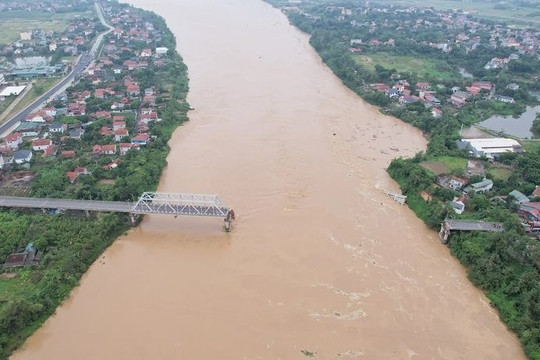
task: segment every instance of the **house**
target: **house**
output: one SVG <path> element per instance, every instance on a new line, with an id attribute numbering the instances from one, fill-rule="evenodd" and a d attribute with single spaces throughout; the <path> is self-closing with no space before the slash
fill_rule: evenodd
<path id="1" fill-rule="evenodd" d="M 86 115 L 86 106 L 82 104 L 76 103 L 72 103 L 68 105 L 68 110 L 67 115 L 70 116 L 79 116 Z"/>
<path id="2" fill-rule="evenodd" d="M 120 110 L 124 109 L 125 105 L 124 103 L 120 102 L 114 102 L 111 106 L 111 108 L 109 108 L 113 111 L 116 110 Z"/>
<path id="3" fill-rule="evenodd" d="M 76 156 L 76 154 L 74 150 L 65 150 L 60 153 L 60 158 L 71 159 L 75 158 Z"/>
<path id="4" fill-rule="evenodd" d="M 129 133 L 127 129 L 125 128 L 119 128 L 115 130 L 114 129 L 114 133 L 115 141 L 120 142 L 124 137 L 129 136 Z"/>
<path id="5" fill-rule="evenodd" d="M 31 150 L 20 150 L 13 153 L 13 160 L 16 164 L 20 164 L 29 163 L 31 160 L 33 155 Z"/>
<path id="6" fill-rule="evenodd" d="M 531 197 L 531 198 L 536 197 L 540 197 L 540 186 L 536 185 L 535 190 L 532 192 Z"/>
<path id="7" fill-rule="evenodd" d="M 127 60 L 122 64 L 130 71 L 131 71 L 137 68 L 137 62 L 136 62 L 132 60 Z"/>
<path id="8" fill-rule="evenodd" d="M 23 122 L 17 127 L 16 132 L 19 132 L 23 138 L 26 137 L 37 137 L 41 131 L 43 126 L 43 123 L 30 122 Z"/>
<path id="9" fill-rule="evenodd" d="M 106 126 L 103 126 L 100 130 L 100 135 L 105 136 L 112 136 L 114 133 L 112 129 Z"/>
<path id="10" fill-rule="evenodd" d="M 514 103 L 514 98 L 497 94 L 496 94 L 492 96 L 493 99 L 499 101 L 506 103 Z"/>
<path id="11" fill-rule="evenodd" d="M 128 95 L 132 97 L 136 97 L 140 95 L 140 89 L 138 85 L 133 83 L 131 83 L 126 87 L 127 93 Z"/>
<path id="12" fill-rule="evenodd" d="M 3 269 L 28 266 L 37 265 L 42 257 L 42 253 L 35 248 L 32 243 L 28 243 L 23 252 L 13 253 L 8 256 L 5 262 L 2 267 Z"/>
<path id="13" fill-rule="evenodd" d="M 95 155 L 112 155 L 116 154 L 117 150 L 117 149 L 116 145 L 97 145 L 97 144 L 93 146 L 92 154 Z"/>
<path id="14" fill-rule="evenodd" d="M 457 107 L 460 107 L 464 105 L 470 96 L 468 93 L 462 91 L 458 91 L 454 93 L 451 96 L 450 100 L 453 105 Z"/>
<path id="15" fill-rule="evenodd" d="M 103 169 L 108 171 L 109 170 L 116 168 L 120 162 L 120 160 L 121 159 L 117 158 L 110 163 L 102 167 Z"/>
<path id="16" fill-rule="evenodd" d="M 36 113 L 31 113 L 26 116 L 25 121 L 32 122 L 38 122 L 43 123 L 46 121 L 44 116 L 45 114 L 41 112 L 34 112 Z"/>
<path id="17" fill-rule="evenodd" d="M 32 142 L 32 149 L 35 151 L 44 151 L 48 149 L 48 148 L 52 146 L 52 141 L 49 139 L 37 139 Z"/>
<path id="18" fill-rule="evenodd" d="M 484 193 L 490 190 L 493 186 L 493 181 L 489 179 L 484 178 L 482 181 L 475 183 L 471 184 L 464 189 L 463 191 L 468 194 L 472 191 L 476 193 Z"/>
<path id="19" fill-rule="evenodd" d="M 43 151 L 42 156 L 43 158 L 51 156 L 54 156 L 57 152 L 57 148 L 54 144 L 48 147 Z"/>
<path id="20" fill-rule="evenodd" d="M 526 203 L 520 204 L 520 206 L 518 212 L 521 215 L 526 217 L 530 220 L 536 221 L 540 221 L 540 202 L 528 202 L 530 203 Z"/>
<path id="21" fill-rule="evenodd" d="M 159 56 L 167 54 L 168 48 L 164 47 L 157 47 L 155 50 L 156 56 Z"/>
<path id="22" fill-rule="evenodd" d="M 399 98 L 399 102 L 404 105 L 415 103 L 420 101 L 420 98 L 417 96 L 412 95 L 408 96 L 409 95 L 404 95 Z"/>
<path id="23" fill-rule="evenodd" d="M 105 89 L 96 89 L 94 92 L 94 94 L 95 98 L 104 99 L 105 97 Z"/>
<path id="24" fill-rule="evenodd" d="M 63 133 L 65 132 L 67 127 L 66 125 L 59 122 L 54 122 L 49 125 L 49 131 L 52 133 Z"/>
<path id="25" fill-rule="evenodd" d="M 459 214 L 460 215 L 464 212 L 465 208 L 464 198 L 457 198 L 457 197 L 453 199 L 455 200 L 449 202 L 450 207 L 451 206 L 455 213 Z"/>
<path id="26" fill-rule="evenodd" d="M 429 83 L 427 82 L 418 82 L 416 85 L 417 90 L 429 90 L 431 88 Z"/>
<path id="27" fill-rule="evenodd" d="M 519 89 L 519 85 L 515 83 L 511 83 L 506 86 L 506 88 L 514 91 Z"/>
<path id="28" fill-rule="evenodd" d="M 143 145 L 147 145 L 148 142 L 150 137 L 146 134 L 140 134 L 131 139 L 131 143 L 134 144 Z"/>
<path id="29" fill-rule="evenodd" d="M 98 111 L 94 113 L 95 118 L 105 118 L 110 119 L 111 117 L 111 115 L 109 111 Z"/>
<path id="30" fill-rule="evenodd" d="M 126 128 L 126 124 L 125 121 L 121 120 L 115 120 L 117 121 L 113 121 L 113 131 L 115 131 L 119 129 L 123 129 Z"/>
<path id="31" fill-rule="evenodd" d="M 433 117 L 436 118 L 438 118 L 442 116 L 443 112 L 441 109 L 433 107 L 431 112 Z"/>
<path id="32" fill-rule="evenodd" d="M 78 166 L 80 167 L 75 168 L 75 170 L 71 172 L 66 172 L 66 176 L 67 176 L 70 182 L 70 183 L 74 183 L 77 178 L 82 175 L 88 175 L 91 173 L 86 169 L 88 168 L 84 167 Z"/>
<path id="33" fill-rule="evenodd" d="M 14 149 L 6 145 L 0 145 L 0 154 L 5 155 L 11 155 L 14 150 Z"/>
<path id="34" fill-rule="evenodd" d="M 462 188 L 466 185 L 468 181 L 465 179 L 454 175 L 452 176 L 451 177 L 449 183 L 449 187 L 454 190 L 458 190 Z"/>
<path id="35" fill-rule="evenodd" d="M 152 50 L 147 48 L 148 49 L 143 49 L 140 54 L 140 57 L 145 57 L 147 58 L 152 56 Z"/>
<path id="36" fill-rule="evenodd" d="M 52 107 L 44 107 L 42 110 L 46 117 L 48 117 L 52 118 L 56 116 L 57 112 L 56 108 Z"/>
<path id="37" fill-rule="evenodd" d="M 18 132 L 11 134 L 6 136 L 5 141 L 7 146 L 11 147 L 9 148 L 17 149 L 22 142 L 23 142 L 23 138 L 21 134 Z"/>
<path id="38" fill-rule="evenodd" d="M 120 143 L 119 146 L 120 155 L 125 155 L 130 149 L 134 149 L 139 150 L 139 145 L 130 143 Z"/>
<path id="39" fill-rule="evenodd" d="M 144 122 L 139 122 L 137 125 L 137 132 L 140 133 L 146 133 L 150 131 L 149 126 Z"/>
<path id="40" fill-rule="evenodd" d="M 516 190 L 514 190 L 509 193 L 510 197 L 511 196 L 520 204 L 526 203 L 530 201 L 528 197 L 522 193 Z"/>
<path id="41" fill-rule="evenodd" d="M 84 135 L 84 130 L 82 129 L 72 129 L 69 135 L 71 139 L 80 140 L 81 140 L 83 133 Z"/>
<path id="42" fill-rule="evenodd" d="M 387 92 L 390 88 L 387 84 L 381 83 L 375 83 L 370 85 L 373 90 L 380 92 Z"/>

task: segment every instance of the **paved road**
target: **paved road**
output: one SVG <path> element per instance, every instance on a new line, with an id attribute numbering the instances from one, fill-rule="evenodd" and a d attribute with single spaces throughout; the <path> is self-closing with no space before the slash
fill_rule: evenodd
<path id="1" fill-rule="evenodd" d="M 135 204 L 130 202 L 97 201 L 62 199 L 40 198 L 16 197 L 0 196 L 0 207 L 17 208 L 55 209 L 75 210 L 102 211 L 121 212 L 130 213 Z"/>
<path id="2" fill-rule="evenodd" d="M 0 126 L 0 136 L 5 136 L 9 130 L 13 127 L 20 121 L 24 121 L 27 115 L 34 111 L 44 102 L 58 93 L 62 91 L 70 85 L 76 77 L 78 77 L 91 62 L 93 59 L 102 40 L 105 35 L 112 31 L 113 27 L 106 23 L 100 6 L 96 1 L 95 5 L 98 16 L 103 25 L 107 26 L 109 30 L 97 36 L 90 51 L 85 53 L 80 56 L 78 61 L 70 73 L 59 83 L 51 89 L 42 95 L 20 112 Z"/>
<path id="3" fill-rule="evenodd" d="M 469 220 L 464 220 L 447 219 L 445 222 L 449 230 L 479 231 L 485 231 L 500 232 L 504 230 L 504 229 L 501 223 L 493 222 L 489 222 Z"/>

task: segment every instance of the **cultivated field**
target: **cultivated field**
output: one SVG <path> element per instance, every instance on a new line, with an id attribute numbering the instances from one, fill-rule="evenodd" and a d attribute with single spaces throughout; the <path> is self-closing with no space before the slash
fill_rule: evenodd
<path id="1" fill-rule="evenodd" d="M 471 15 L 486 19 L 510 23 L 540 26 L 540 9 L 522 7 L 514 5 L 511 0 L 503 4 L 495 2 L 466 1 L 454 0 L 432 0 L 428 2 L 420 0 L 382 0 L 385 2 L 400 6 L 432 7 L 437 9 L 446 10 L 460 9 L 469 12 Z"/>
<path id="2" fill-rule="evenodd" d="M 53 14 L 45 12 L 31 11 L 5 11 L 0 13 L 0 44 L 10 43 L 20 39 L 20 33 L 23 32 L 34 29 L 49 30 L 60 32 L 65 30 L 70 20 L 78 16 L 93 16 L 92 12 L 83 13 L 79 12 Z"/>
<path id="3" fill-rule="evenodd" d="M 404 56 L 394 55 L 384 52 L 377 52 L 377 53 L 366 55 L 359 55 L 354 58 L 358 64 L 370 70 L 374 70 L 376 65 L 380 65 L 387 69 L 395 69 L 401 73 L 408 72 L 412 74 L 415 74 L 420 77 L 427 77 L 439 79 L 443 79 L 454 78 L 460 75 L 444 62 L 431 59 L 424 58 L 422 59 L 411 56 Z"/>

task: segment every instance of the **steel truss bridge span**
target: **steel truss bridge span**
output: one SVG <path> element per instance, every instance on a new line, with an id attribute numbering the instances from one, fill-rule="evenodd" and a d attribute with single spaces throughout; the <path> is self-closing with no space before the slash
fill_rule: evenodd
<path id="1" fill-rule="evenodd" d="M 192 216 L 219 217 L 224 218 L 225 224 L 225 229 L 229 231 L 235 216 L 234 211 L 225 205 L 217 195 L 203 194 L 169 193 L 159 192 L 144 192 L 136 202 L 105 201 L 91 200 L 59 199 L 0 196 L 0 207 L 11 208 L 24 208 L 66 210 L 76 210 L 88 212 L 118 212 L 131 214 L 133 220 L 133 215 L 151 214 Z"/>

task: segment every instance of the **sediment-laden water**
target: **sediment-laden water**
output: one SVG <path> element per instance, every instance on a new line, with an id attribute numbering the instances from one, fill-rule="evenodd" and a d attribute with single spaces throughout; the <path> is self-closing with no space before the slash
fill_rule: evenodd
<path id="1" fill-rule="evenodd" d="M 427 145 L 419 131 L 395 119 L 382 115 L 342 85 L 309 46 L 307 37 L 291 26 L 279 11 L 258 0 L 191 0 L 165 1 L 133 0 L 134 4 L 164 16 L 175 35 L 190 72 L 190 103 L 197 109 L 190 113 L 191 122 L 179 128 L 171 141 L 172 148 L 159 190 L 174 192 L 217 193 L 237 211 L 238 219 L 233 233 L 223 233 L 219 219 L 148 217 L 141 226 L 115 242 L 90 269 L 72 295 L 12 359 L 302 359 L 311 352 L 322 359 L 524 359 L 519 343 L 500 321 L 483 294 L 469 283 L 464 270 L 439 241 L 410 210 L 394 202 L 380 190 L 398 190 L 384 170 L 395 156 L 411 156 Z"/>

